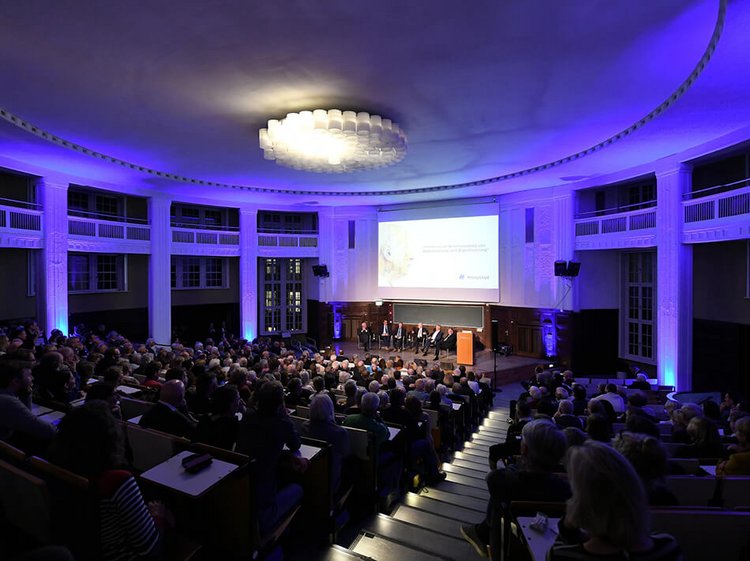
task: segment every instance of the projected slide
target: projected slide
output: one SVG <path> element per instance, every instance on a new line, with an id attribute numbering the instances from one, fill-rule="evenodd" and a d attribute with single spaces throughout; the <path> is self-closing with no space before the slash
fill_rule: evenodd
<path id="1" fill-rule="evenodd" d="M 401 298 L 436 298 L 450 300 L 497 300 L 498 278 L 498 215 L 409 220 L 379 223 L 378 284 L 384 297 Z M 425 293 L 414 290 L 395 291 L 387 289 L 435 289 Z"/>

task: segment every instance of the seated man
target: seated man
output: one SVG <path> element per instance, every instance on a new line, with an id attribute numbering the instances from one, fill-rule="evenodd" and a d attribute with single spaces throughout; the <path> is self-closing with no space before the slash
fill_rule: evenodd
<path id="1" fill-rule="evenodd" d="M 457 341 L 457 336 L 452 328 L 448 328 L 447 335 L 440 341 L 435 345 L 435 355 L 434 360 L 439 360 L 439 350 L 446 350 L 449 352 L 454 351 L 455 353 Z"/>
<path id="2" fill-rule="evenodd" d="M 512 501 L 535 501 L 562 502 L 568 499 L 571 494 L 568 482 L 552 474 L 558 466 L 566 450 L 566 440 L 563 432 L 552 421 L 540 419 L 526 423 L 522 430 L 521 453 L 523 461 L 519 466 L 514 465 L 507 468 L 493 470 L 487 475 L 486 480 L 490 495 L 485 519 L 480 524 L 470 525 L 462 525 L 460 529 L 463 536 L 475 549 L 480 556 L 487 557 L 487 546 L 492 542 L 492 551 L 501 551 L 499 523 L 502 519 L 508 504 Z"/>
<path id="3" fill-rule="evenodd" d="M 193 439 L 197 425 L 179 410 L 185 406 L 185 386 L 180 380 L 168 380 L 162 387 L 159 401 L 143 415 L 139 423 L 141 427 L 157 430 L 178 436 Z"/>
<path id="4" fill-rule="evenodd" d="M 403 351 L 404 345 L 405 344 L 406 330 L 402 322 L 399 322 L 396 328 L 393 329 L 392 334 L 392 343 L 394 350 Z"/>
<path id="5" fill-rule="evenodd" d="M 412 349 L 415 353 L 419 351 L 424 344 L 425 339 L 429 336 L 428 330 L 424 327 L 422 323 L 418 323 L 417 327 L 412 329 L 412 331 L 410 335 L 410 339 L 412 344 Z"/>
<path id="6" fill-rule="evenodd" d="M 369 352 L 370 348 L 371 338 L 371 332 L 366 322 L 362 322 L 360 330 L 358 332 L 358 340 L 362 344 L 364 352 Z"/>
<path id="7" fill-rule="evenodd" d="M 425 337 L 423 344 L 423 356 L 426 356 L 429 348 L 432 346 L 437 349 L 439 344 L 445 336 L 442 331 L 440 325 L 436 325 L 434 331 L 428 336 L 430 337 Z"/>
<path id="8" fill-rule="evenodd" d="M 391 329 L 389 325 L 388 320 L 383 320 L 383 322 L 379 332 L 380 347 L 383 347 L 385 345 L 386 348 L 390 348 L 391 338 Z"/>
<path id="9" fill-rule="evenodd" d="M 18 447 L 29 453 L 40 453 L 55 436 L 57 431 L 53 425 L 37 418 L 31 411 L 31 394 L 33 387 L 33 377 L 31 373 L 31 363 L 10 359 L 2 359 L 0 363 L 0 439 Z"/>

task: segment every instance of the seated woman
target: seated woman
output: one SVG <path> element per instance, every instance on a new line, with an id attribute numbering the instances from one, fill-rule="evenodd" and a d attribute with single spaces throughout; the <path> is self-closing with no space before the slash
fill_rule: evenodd
<path id="1" fill-rule="evenodd" d="M 737 420 L 734 424 L 734 433 L 737 439 L 737 444 L 733 444 L 728 447 L 731 454 L 728 460 L 720 462 L 717 467 L 717 475 L 731 476 L 736 475 L 750 475 L 750 416 L 746 416 Z"/>
<path id="2" fill-rule="evenodd" d="M 230 450 L 234 449 L 238 438 L 239 424 L 237 413 L 245 413 L 246 408 L 238 389 L 231 385 L 226 385 L 216 389 L 212 395 L 209 414 L 202 417 L 197 426 L 194 438 L 195 441 Z"/>
<path id="3" fill-rule="evenodd" d="M 302 431 L 303 435 L 330 443 L 332 447 L 331 476 L 331 487 L 334 493 L 339 489 L 341 483 L 342 467 L 343 461 L 351 455 L 351 445 L 348 431 L 337 424 L 335 420 L 333 403 L 327 395 L 323 394 L 314 395 L 310 403 L 310 419 L 304 423 Z"/>
<path id="4" fill-rule="evenodd" d="M 590 440 L 580 446 L 572 448 L 568 455 L 566 465 L 573 497 L 567 501 L 567 514 L 560 520 L 558 537 L 547 557 L 548 561 L 610 559 L 669 561 L 683 559 L 679 546 L 674 538 L 667 534 L 649 534 L 650 520 L 647 495 L 637 474 L 626 458 L 606 444 Z"/>
<path id="5" fill-rule="evenodd" d="M 629 432 L 625 431 L 617 436 L 614 443 L 615 449 L 625 456 L 634 468 L 641 479 L 647 494 L 649 506 L 674 506 L 679 505 L 677 498 L 669 489 L 666 483 L 666 478 L 668 471 L 667 452 L 659 439 L 646 434 Z"/>
<path id="6" fill-rule="evenodd" d="M 677 450 L 676 457 L 685 458 L 721 458 L 726 456 L 725 451 L 722 445 L 717 426 L 711 421 L 703 417 L 693 417 L 688 423 L 686 431 L 690 442 L 684 447 Z"/>
<path id="7" fill-rule="evenodd" d="M 155 559 L 159 557 L 161 539 L 159 530 L 167 527 L 165 507 L 158 503 L 145 503 L 135 479 L 131 473 L 120 468 L 124 463 L 124 437 L 106 401 L 92 400 L 70 412 L 60 421 L 58 437 L 50 450 L 50 461 L 89 479 L 94 485 L 99 497 L 99 528 L 90 534 L 99 538 L 102 559 Z"/>

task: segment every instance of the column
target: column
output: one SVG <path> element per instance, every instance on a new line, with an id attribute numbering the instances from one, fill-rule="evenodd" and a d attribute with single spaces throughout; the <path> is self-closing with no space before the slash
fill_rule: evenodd
<path id="1" fill-rule="evenodd" d="M 171 200 L 166 197 L 154 196 L 149 199 L 149 215 L 151 234 L 151 253 L 149 259 L 149 285 L 148 290 L 149 314 L 149 334 L 157 343 L 166 345 L 172 343 L 171 318 L 171 284 L 170 280 L 171 266 L 171 236 L 170 213 Z"/>
<path id="2" fill-rule="evenodd" d="M 257 337 L 259 332 L 258 321 L 258 287 L 257 270 L 258 266 L 257 243 L 257 209 L 240 208 L 240 261 L 239 266 L 240 316 L 240 333 L 242 338 L 251 341 Z"/>
<path id="3" fill-rule="evenodd" d="M 568 187 L 555 189 L 553 201 L 553 213 L 555 256 L 555 260 L 575 260 L 574 211 L 572 190 Z M 563 281 L 557 276 L 553 295 L 557 309 L 574 310 L 577 298 L 577 278 Z M 572 283 L 569 291 L 564 283 Z"/>
<path id="4" fill-rule="evenodd" d="M 682 243 L 683 221 L 682 195 L 691 188 L 691 167 L 681 163 L 678 167 L 657 173 L 657 191 L 658 195 L 656 215 L 657 231 L 656 302 L 656 341 L 657 373 L 660 385 L 675 385 L 677 390 L 684 391 L 692 388 L 692 287 L 693 268 L 692 246 Z"/>
<path id="5" fill-rule="evenodd" d="M 40 272 L 41 301 L 37 307 L 40 311 L 39 318 L 43 333 L 48 336 L 54 328 L 60 329 L 64 334 L 68 334 L 68 232 L 67 199 L 68 184 L 62 182 L 56 183 L 43 179 L 37 183 L 38 198 L 44 211 L 42 231 L 44 236 Z"/>

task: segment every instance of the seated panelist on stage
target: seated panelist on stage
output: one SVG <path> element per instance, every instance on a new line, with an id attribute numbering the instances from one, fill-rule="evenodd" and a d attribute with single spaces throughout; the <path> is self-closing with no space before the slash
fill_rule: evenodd
<path id="1" fill-rule="evenodd" d="M 438 360 L 440 350 L 455 351 L 457 342 L 457 336 L 452 328 L 448 328 L 447 335 L 440 341 L 435 345 L 435 360 Z"/>
<path id="2" fill-rule="evenodd" d="M 426 356 L 429 348 L 433 346 L 437 349 L 439 343 L 443 340 L 444 336 L 440 325 L 436 325 L 434 331 L 424 340 L 423 347 L 423 356 Z"/>
<path id="3" fill-rule="evenodd" d="M 406 335 L 407 331 L 405 327 L 402 322 L 399 322 L 397 326 L 393 328 L 391 333 L 392 337 L 392 345 L 394 349 L 403 349 Z"/>
<path id="4" fill-rule="evenodd" d="M 424 344 L 425 340 L 429 335 L 428 330 L 424 327 L 422 323 L 419 323 L 415 329 L 413 329 L 413 339 L 412 343 L 413 345 L 413 349 L 416 353 Z"/>
<path id="5" fill-rule="evenodd" d="M 364 351 L 367 352 L 370 350 L 371 334 L 370 330 L 368 327 L 367 322 L 362 322 L 360 330 L 358 330 L 358 338 L 360 343 L 362 343 Z"/>
<path id="6" fill-rule="evenodd" d="M 380 345 L 382 346 L 384 342 L 388 348 L 390 347 L 391 335 L 391 329 L 388 320 L 383 320 L 383 322 L 379 332 Z"/>

